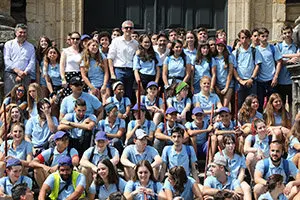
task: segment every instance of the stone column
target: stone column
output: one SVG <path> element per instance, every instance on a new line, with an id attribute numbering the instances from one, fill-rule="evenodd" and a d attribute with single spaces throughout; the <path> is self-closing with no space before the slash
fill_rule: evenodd
<path id="1" fill-rule="evenodd" d="M 288 65 L 287 68 L 291 74 L 291 78 L 293 82 L 292 85 L 292 96 L 293 94 L 292 110 L 293 118 L 291 119 L 294 119 L 296 115 L 300 110 L 300 63 L 298 64 L 292 65 Z"/>
<path id="2" fill-rule="evenodd" d="M 281 28 L 284 24 L 286 20 L 286 0 L 273 0 L 272 11 L 272 33 L 271 37 L 273 41 L 277 41 L 280 40 L 281 32 Z"/>

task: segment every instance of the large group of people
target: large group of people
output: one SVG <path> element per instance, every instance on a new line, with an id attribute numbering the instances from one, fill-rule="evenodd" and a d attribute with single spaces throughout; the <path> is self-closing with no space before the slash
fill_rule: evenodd
<path id="1" fill-rule="evenodd" d="M 66 42 L 68 46 L 60 51 L 47 36 L 41 36 L 36 48 L 27 41 L 27 26 L 19 23 L 15 29 L 16 38 L 5 43 L 4 50 L 5 74 L 4 72 L 5 96 L 0 109 L 0 199 L 33 199 L 32 188 L 38 188 L 38 199 L 104 199 L 132 199 L 136 200 L 157 199 L 165 200 L 180 199 L 233 199 L 237 200 L 300 199 L 300 113 L 294 119 L 289 108 L 292 101 L 292 81 L 286 66 L 300 62 L 300 49 L 292 40 L 293 27 L 285 24 L 281 29 L 282 40 L 275 45 L 268 43 L 269 32 L 265 27 L 251 30 L 243 29 L 238 33 L 238 37 L 233 46 L 227 43 L 226 32 L 222 29 L 218 30 L 214 37 L 209 38 L 208 30 L 204 28 L 187 31 L 181 28 L 149 35 L 136 32 L 132 21 L 126 19 L 119 28 L 113 29 L 112 33 L 95 31 L 91 34 L 69 33 Z M 200 173 L 204 175 L 204 182 Z"/>

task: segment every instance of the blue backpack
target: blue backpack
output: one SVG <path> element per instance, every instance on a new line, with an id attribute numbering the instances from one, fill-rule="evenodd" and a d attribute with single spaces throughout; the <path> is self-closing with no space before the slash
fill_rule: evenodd
<path id="1" fill-rule="evenodd" d="M 284 159 L 283 160 L 283 165 L 284 171 L 286 175 L 286 183 L 288 182 L 290 175 L 289 164 L 288 160 Z M 269 169 L 269 159 L 267 158 L 263 160 L 264 164 L 264 169 L 263 178 L 266 175 Z"/>

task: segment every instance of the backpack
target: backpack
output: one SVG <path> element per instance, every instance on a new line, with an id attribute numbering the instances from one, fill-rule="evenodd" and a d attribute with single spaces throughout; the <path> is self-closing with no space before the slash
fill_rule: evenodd
<path id="1" fill-rule="evenodd" d="M 251 48 L 250 46 L 252 54 L 254 64 L 255 66 L 255 60 L 256 56 L 255 58 L 256 52 L 256 48 L 251 46 Z M 236 50 L 236 62 L 238 65 L 238 61 L 239 53 L 240 53 L 239 48 Z"/>
<path id="2" fill-rule="evenodd" d="M 92 150 L 92 152 L 90 156 L 89 161 L 89 162 L 93 163 L 92 162 L 94 155 L 95 145 Z M 110 159 L 112 158 L 111 150 L 109 146 L 105 147 L 107 148 L 107 154 Z M 97 164 L 98 166 L 98 163 Z"/>
<path id="3" fill-rule="evenodd" d="M 100 121 L 100 127 L 101 129 L 99 130 L 105 131 L 105 119 L 104 119 Z M 120 127 L 120 122 L 121 122 L 120 118 L 115 119 L 118 120 L 119 125 L 118 123 L 118 130 Z"/>
<path id="4" fill-rule="evenodd" d="M 275 46 L 272 44 L 270 44 L 270 46 L 273 57 L 275 64 L 276 66 L 275 52 Z M 282 45 L 281 43 L 281 47 L 282 49 Z"/>
<path id="5" fill-rule="evenodd" d="M 3 187 L 4 189 L 4 194 L 7 194 L 6 187 L 6 180 L 8 179 L 5 179 Z M 20 184 L 23 183 L 24 178 L 25 177 L 21 175 L 21 179 Z"/>
<path id="6" fill-rule="evenodd" d="M 146 96 L 145 95 L 143 96 L 142 97 L 141 103 L 145 105 L 146 105 L 145 100 L 146 102 Z M 159 97 L 156 97 L 155 104 L 154 105 L 158 107 L 159 107 Z"/>
<path id="7" fill-rule="evenodd" d="M 286 175 L 286 183 L 288 182 L 290 175 L 289 165 L 288 160 L 284 159 L 283 160 L 283 165 L 284 171 Z M 269 169 L 269 159 L 267 158 L 263 160 L 264 164 L 264 169 L 263 178 L 266 175 Z"/>
<path id="8" fill-rule="evenodd" d="M 54 148 L 50 148 L 50 156 L 48 160 L 49 161 L 45 161 L 45 165 L 50 166 L 51 166 L 53 161 L 54 155 Z M 70 154 L 71 148 L 69 145 L 67 148 L 67 156 L 71 157 Z"/>
<path id="9" fill-rule="evenodd" d="M 185 148 L 189 158 L 189 165 L 190 169 L 192 169 L 191 156 L 191 151 L 190 146 L 186 145 L 185 144 Z M 167 160 L 166 164 L 169 168 L 168 164 L 169 166 L 169 155 L 170 154 L 166 153 L 166 162 Z M 172 147 L 173 146 L 168 146 L 167 152 L 171 152 L 170 151 Z"/>

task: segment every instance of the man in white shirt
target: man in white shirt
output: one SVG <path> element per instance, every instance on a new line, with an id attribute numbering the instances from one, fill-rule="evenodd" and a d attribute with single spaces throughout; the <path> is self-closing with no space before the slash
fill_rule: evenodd
<path id="1" fill-rule="evenodd" d="M 139 44 L 136 40 L 131 40 L 131 35 L 133 31 L 134 26 L 133 21 L 127 20 L 122 23 L 122 28 L 123 36 L 115 38 L 112 42 L 110 46 L 107 58 L 108 58 L 109 69 L 110 71 L 111 79 L 114 80 L 118 79 L 124 83 L 125 91 L 125 96 L 132 98 L 133 89 L 132 88 L 134 79 L 133 68 L 133 58 L 137 49 Z"/>
<path id="2" fill-rule="evenodd" d="M 5 84 L 4 89 L 5 94 L 9 93 L 16 84 L 21 83 L 27 88 L 30 83 L 30 73 L 35 73 L 35 50 L 33 45 L 27 41 L 26 42 L 27 36 L 27 26 L 24 24 L 17 24 L 15 31 L 16 38 L 5 43 L 4 48 L 4 61 L 5 67 L 4 80 Z"/>

